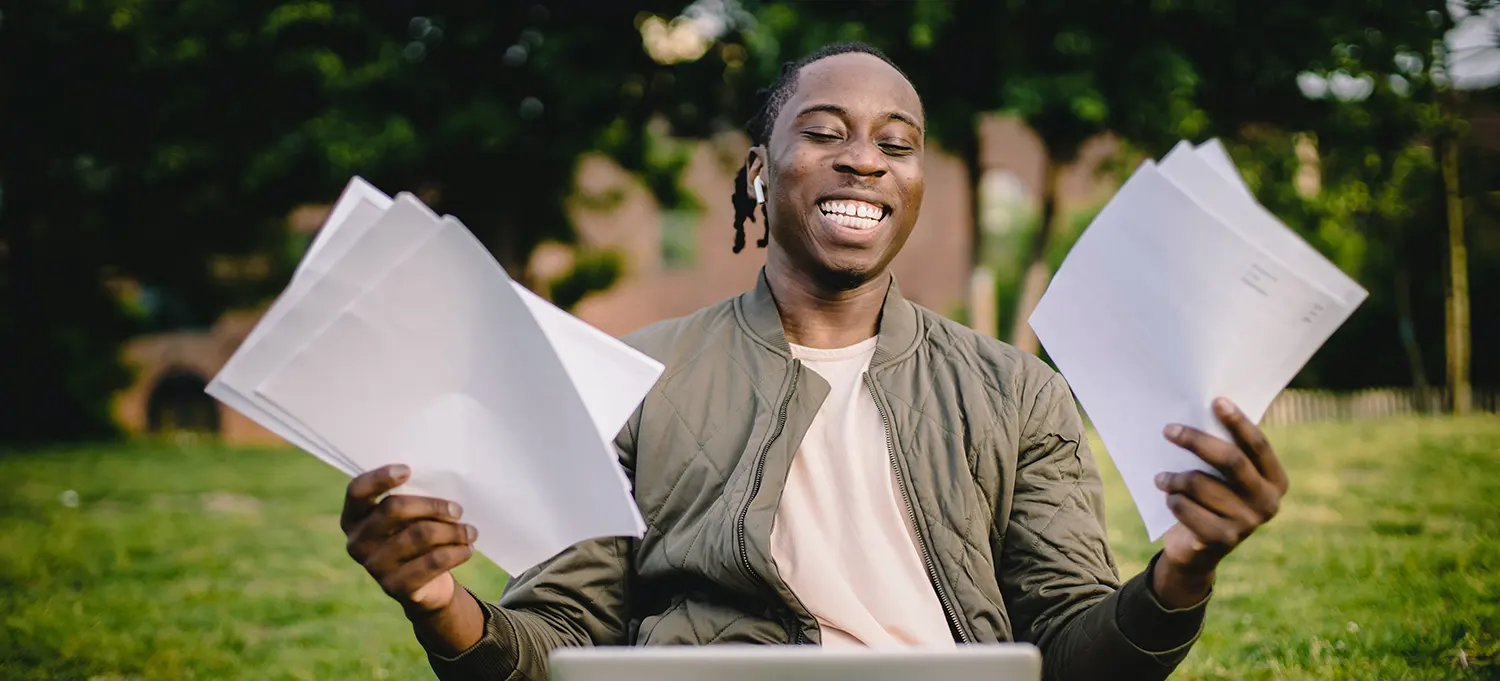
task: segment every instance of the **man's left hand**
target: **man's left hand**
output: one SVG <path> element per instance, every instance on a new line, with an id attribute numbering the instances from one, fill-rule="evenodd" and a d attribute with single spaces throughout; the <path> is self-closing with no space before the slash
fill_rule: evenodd
<path id="1" fill-rule="evenodd" d="M 1156 479 L 1157 487 L 1167 493 L 1167 504 L 1179 522 L 1165 534 L 1165 546 L 1152 577 L 1152 588 L 1165 607 L 1176 609 L 1192 606 L 1207 597 L 1218 563 L 1251 534 L 1274 517 L 1289 486 L 1287 475 L 1262 430 L 1225 397 L 1214 401 L 1214 412 L 1232 435 L 1233 444 L 1193 428 L 1177 425 L 1168 426 L 1164 434 L 1170 441 L 1193 452 L 1217 470 L 1223 479 L 1198 471 L 1160 474 Z"/>

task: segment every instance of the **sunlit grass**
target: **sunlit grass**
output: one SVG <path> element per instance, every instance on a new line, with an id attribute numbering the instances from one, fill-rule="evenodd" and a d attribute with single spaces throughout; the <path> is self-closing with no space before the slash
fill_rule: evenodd
<path id="1" fill-rule="evenodd" d="M 431 673 L 398 609 L 345 553 L 337 519 L 345 477 L 308 456 L 289 450 L 239 450 L 202 446 L 182 448 L 167 446 L 51 451 L 0 460 L 0 640 L 0 678 L 259 679 L 431 678 Z M 477 561 L 463 570 L 463 579 L 482 593 L 498 593 L 505 576 L 492 565 Z M 66 489 L 77 492 L 77 508 L 63 504 Z"/>
<path id="2" fill-rule="evenodd" d="M 345 554 L 337 520 L 344 477 L 300 452 L 161 444 L 0 454 L 0 679 L 258 679 L 430 678 L 430 671 L 400 612 Z M 1293 491 L 1280 517 L 1235 554 L 1222 571 L 1207 629 L 1179 678 L 1491 678 L 1500 668 L 1500 418 L 1461 420 L 1408 420 L 1374 424 L 1306 426 L 1272 431 L 1293 474 Z M 1120 481 L 1095 441 L 1109 486 L 1111 537 L 1127 574 L 1140 570 L 1153 552 Z M 505 575 L 481 559 L 462 569 L 461 579 L 482 594 L 497 595 Z"/>
<path id="3" fill-rule="evenodd" d="M 1500 418 L 1464 420 L 1405 420 L 1375 423 L 1313 425 L 1269 430 L 1292 477 L 1292 490 L 1279 516 L 1232 555 L 1221 570 L 1206 631 L 1179 675 L 1183 678 L 1270 679 L 1329 678 L 1492 678 L 1500 675 L 1500 459 Z M 1140 570 L 1158 547 L 1146 545 L 1145 533 L 1116 472 L 1101 455 L 1109 493 L 1112 543 L 1130 574 Z"/>

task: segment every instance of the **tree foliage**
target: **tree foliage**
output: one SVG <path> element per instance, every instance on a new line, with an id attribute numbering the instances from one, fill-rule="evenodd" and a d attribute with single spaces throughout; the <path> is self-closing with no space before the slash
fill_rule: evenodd
<path id="1" fill-rule="evenodd" d="M 0 311 L 0 396 L 0 440 L 97 436 L 109 430 L 105 404 L 130 379 L 117 364 L 117 347 L 144 322 L 122 310 L 106 285 L 126 279 L 169 293 L 190 323 L 207 324 L 227 305 L 259 301 L 283 284 L 290 262 L 279 262 L 269 276 L 235 284 L 214 274 L 215 255 L 283 253 L 285 218 L 296 205 L 330 200 L 351 175 L 362 175 L 388 191 L 419 191 L 435 208 L 463 219 L 514 275 L 538 241 L 572 239 L 564 204 L 580 154 L 602 150 L 653 179 L 674 173 L 673 159 L 654 155 L 645 123 L 663 109 L 688 122 L 671 70 L 646 56 L 635 23 L 640 10 L 676 14 L 682 2 L 611 3 L 581 11 L 539 3 L 454 2 L 435 7 L 403 0 L 379 3 L 298 0 L 282 3 L 115 0 L 12 3 L 0 19 L 0 149 L 0 237 L 5 305 Z M 681 71 L 705 69 L 721 57 L 716 53 Z M 649 185 L 668 196 L 675 185 L 657 180 Z"/>
<path id="2" fill-rule="evenodd" d="M 739 127 L 782 65 L 831 40 L 866 40 L 890 53 L 923 95 L 930 139 L 966 162 L 978 222 L 979 115 L 1003 111 L 1020 117 L 1041 137 L 1053 165 L 1073 159 L 1084 140 L 1111 131 L 1135 154 L 1158 156 L 1179 139 L 1225 138 L 1262 201 L 1373 290 L 1371 301 L 1300 380 L 1307 384 L 1352 386 L 1364 379 L 1350 349 L 1369 336 L 1396 339 L 1381 347 L 1412 376 L 1434 370 L 1441 344 L 1432 342 L 1433 267 L 1442 266 L 1439 195 L 1432 138 L 1463 133 L 1462 119 L 1445 100 L 1433 53 L 1451 22 L 1443 2 L 1238 3 L 1180 0 L 819 1 L 660 0 L 582 8 L 555 3 L 298 0 L 272 4 L 175 0 L 73 0 L 9 3 L 0 21 L 0 353 L 0 441 L 106 434 L 108 397 L 130 380 L 116 360 L 121 342 L 171 307 L 179 324 L 206 324 L 227 306 L 261 302 L 284 282 L 298 250 L 287 242 L 286 215 L 299 204 L 328 201 L 351 175 L 362 175 L 388 191 L 411 190 L 464 221 L 515 275 L 541 240 L 573 238 L 565 208 L 580 155 L 603 151 L 629 170 L 667 207 L 691 207 L 698 201 L 678 184 L 690 154 L 682 142 Z M 1497 210 L 1489 156 L 1474 155 L 1464 165 L 1469 210 L 1481 223 L 1472 257 L 1486 259 Z M 571 301 L 609 283 L 622 266 L 604 254 L 584 254 L 554 289 Z M 1045 210 L 1036 242 L 1015 257 L 1047 273 L 1073 231 Z M 1298 139 L 1315 140 L 1322 183 L 1315 196 L 1298 192 Z M 168 294 L 167 305 L 122 308 L 111 286 L 127 279 Z M 220 256 L 277 254 L 261 277 L 225 279 Z M 1313 76 L 1354 89 L 1355 96 L 1307 96 L 1298 84 Z M 1495 286 L 1493 273 L 1474 268 L 1475 297 Z M 1476 352 L 1475 371 L 1494 371 L 1494 361 Z M 1476 318 L 1476 347 L 1492 332 Z M 713 30 L 694 38 L 684 22 Z"/>

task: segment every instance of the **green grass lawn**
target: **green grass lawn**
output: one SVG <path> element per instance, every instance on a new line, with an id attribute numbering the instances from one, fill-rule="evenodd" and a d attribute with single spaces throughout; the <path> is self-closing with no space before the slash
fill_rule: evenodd
<path id="1" fill-rule="evenodd" d="M 427 665 L 397 609 L 345 554 L 337 517 L 344 480 L 338 472 L 297 451 L 232 449 L 211 446 L 139 445 L 0 454 L 0 679 L 280 679 L 431 678 Z M 1500 418 L 1308 426 L 1272 430 L 1294 479 L 1283 514 L 1238 552 L 1223 569 L 1206 631 L 1178 678 L 1498 678 L 1500 672 Z M 1140 570 L 1154 551 L 1115 472 L 1101 454 L 1110 493 L 1111 538 L 1127 574 Z M 480 558 L 459 576 L 481 594 L 497 595 L 506 577 Z"/>

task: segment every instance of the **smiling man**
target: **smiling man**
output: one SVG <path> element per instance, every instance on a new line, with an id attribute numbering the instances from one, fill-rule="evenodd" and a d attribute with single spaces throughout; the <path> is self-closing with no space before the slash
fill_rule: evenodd
<path id="1" fill-rule="evenodd" d="M 442 500 L 384 494 L 410 474 L 401 466 L 372 471 L 350 482 L 342 521 L 350 552 L 406 611 L 436 673 L 442 679 L 545 679 L 549 652 L 558 646 L 748 643 L 932 647 L 1017 640 L 1038 644 L 1050 679 L 1163 679 L 1184 658 L 1201 628 L 1217 564 L 1230 550 L 1273 516 L 1288 482 L 1261 431 L 1228 403 L 1216 405 L 1235 443 L 1164 423 L 1165 435 L 1220 469 L 1223 480 L 1195 472 L 1162 475 L 1160 482 L 1179 521 L 1145 571 L 1122 583 L 1108 545 L 1100 480 L 1071 393 L 1060 376 L 1036 359 L 903 300 L 888 268 L 916 224 L 923 196 L 924 110 L 905 75 L 871 47 L 844 43 L 824 49 L 785 69 L 748 128 L 753 142 L 736 186 L 736 252 L 744 247 L 744 224 L 759 206 L 766 228 L 764 269 L 751 291 L 683 318 L 652 325 L 626 339 L 666 364 L 666 371 L 616 441 L 648 528 L 643 539 L 607 538 L 582 543 L 513 580 L 495 604 L 457 585 L 449 570 L 468 559 L 475 534 L 456 506 Z"/>

